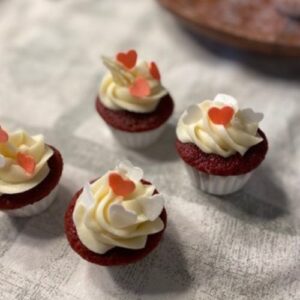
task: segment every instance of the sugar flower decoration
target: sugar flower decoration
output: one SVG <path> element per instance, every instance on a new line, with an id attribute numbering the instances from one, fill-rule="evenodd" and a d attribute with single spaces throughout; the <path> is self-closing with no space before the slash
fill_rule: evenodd
<path id="1" fill-rule="evenodd" d="M 130 179 L 135 182 L 138 182 L 143 178 L 144 174 L 143 170 L 140 168 L 135 166 L 128 160 L 122 160 L 124 161 L 120 161 L 117 166 L 116 169 L 122 173 L 123 173 Z"/>
<path id="2" fill-rule="evenodd" d="M 0 126 L 0 142 L 2 154 L 1 153 L 0 156 L 0 168 L 4 168 L 6 166 L 7 162 L 14 163 L 22 167 L 27 174 L 31 175 L 35 172 L 36 166 L 36 162 L 34 158 L 34 157 L 29 154 L 21 152 L 20 149 L 17 149 L 14 144 L 9 141 L 9 133 L 6 131 Z M 4 156 L 3 153 L 4 153 L 6 154 Z"/>
<path id="3" fill-rule="evenodd" d="M 112 192 L 106 197 L 111 197 L 115 199 L 108 207 L 108 213 L 110 221 L 116 228 L 124 228 L 135 224 L 141 221 L 139 215 L 143 213 L 145 220 L 153 221 L 157 219 L 163 210 L 164 202 L 164 197 L 160 194 L 153 195 L 155 187 L 151 185 L 145 185 L 141 181 L 144 174 L 142 169 L 134 166 L 130 161 L 125 160 L 120 162 L 119 162 L 115 169 L 107 173 L 107 182 Z M 88 209 L 86 212 L 86 218 L 89 212 L 96 203 L 93 193 L 93 186 L 88 183 L 84 187 L 81 196 L 82 202 Z M 135 208 L 139 207 L 139 209 L 131 210 L 123 203 L 130 203 L 134 203 Z M 146 188 L 145 192 L 140 192 Z"/>
<path id="4" fill-rule="evenodd" d="M 92 193 L 90 184 L 88 183 L 86 183 L 83 188 L 83 190 L 81 196 L 83 202 L 87 207 L 91 207 L 94 203 L 94 198 Z"/>
<path id="5" fill-rule="evenodd" d="M 191 105 L 187 110 L 187 112 L 183 119 L 184 124 L 189 125 L 194 124 L 198 122 L 202 116 L 202 112 L 198 105 Z"/>
<path id="6" fill-rule="evenodd" d="M 246 123 L 251 124 L 257 123 L 261 122 L 264 116 L 263 113 L 256 113 L 250 108 L 243 109 L 239 110 L 237 101 L 234 97 L 224 94 L 218 94 L 211 103 L 216 104 L 207 111 L 208 115 L 211 122 L 217 125 L 221 125 L 226 126 L 233 120 L 236 114 Z M 187 110 L 182 120 L 185 125 L 191 125 L 197 123 L 203 117 L 202 112 L 199 105 L 191 105 Z"/>

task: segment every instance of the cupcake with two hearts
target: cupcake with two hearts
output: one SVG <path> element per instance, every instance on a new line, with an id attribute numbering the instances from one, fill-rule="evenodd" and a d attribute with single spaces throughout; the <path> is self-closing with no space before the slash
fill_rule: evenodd
<path id="1" fill-rule="evenodd" d="M 185 164 L 194 184 L 202 190 L 208 193 L 219 195 L 223 195 L 235 192 L 243 187 L 250 177 L 252 173 L 261 163 L 264 159 L 268 149 L 268 144 L 266 136 L 259 127 L 259 123 L 263 118 L 263 113 L 256 113 L 251 109 L 239 109 L 236 99 L 228 95 L 222 94 L 218 94 L 213 101 L 207 100 L 199 104 L 189 107 L 180 118 L 176 130 L 177 138 L 176 145 L 177 151 Z"/>
<path id="2" fill-rule="evenodd" d="M 161 83 L 161 76 L 158 68 L 155 62 L 138 61 L 138 56 L 136 50 L 131 50 L 126 53 L 118 53 L 115 58 L 103 57 L 103 63 L 109 71 L 104 77 L 101 83 L 96 103 L 96 109 L 100 115 L 110 128 L 117 141 L 125 146 L 133 148 L 143 148 L 148 146 L 156 141 L 162 133 L 168 120 L 172 114 L 174 107 L 174 103 L 170 95 Z"/>
<path id="3" fill-rule="evenodd" d="M 63 161 L 59 151 L 52 146 L 45 144 L 43 135 L 30 136 L 26 131 L 20 130 L 10 133 L 0 127 L 0 210 L 12 216 L 22 216 L 26 217 L 38 214 L 43 211 L 54 201 L 56 194 L 58 185 L 63 169 Z"/>
<path id="4" fill-rule="evenodd" d="M 140 168 L 134 167 L 128 160 L 120 163 L 114 170 L 109 171 L 101 177 L 91 183 L 87 183 L 82 189 L 75 194 L 69 205 L 65 215 L 65 232 L 70 245 L 74 251 L 87 261 L 103 266 L 124 265 L 132 263 L 143 258 L 156 248 L 162 238 L 167 222 L 167 216 L 164 206 L 164 198 L 151 183 L 143 179 L 143 172 Z"/>

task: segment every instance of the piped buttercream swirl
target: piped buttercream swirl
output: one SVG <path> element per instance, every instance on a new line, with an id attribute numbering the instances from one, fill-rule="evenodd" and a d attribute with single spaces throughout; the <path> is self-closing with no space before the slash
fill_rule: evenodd
<path id="1" fill-rule="evenodd" d="M 166 89 L 162 86 L 161 82 L 152 76 L 149 70 L 149 64 L 144 61 L 139 61 L 132 69 L 128 69 L 116 60 L 107 57 L 103 57 L 103 62 L 109 71 L 104 77 L 100 85 L 99 93 L 100 99 L 104 106 L 112 110 L 123 110 L 138 113 L 149 113 L 155 110 L 160 101 L 167 93 Z M 132 96 L 130 89 L 138 78 L 142 78 L 147 81 L 150 91 L 149 95 L 141 97 Z"/>
<path id="2" fill-rule="evenodd" d="M 115 247 L 120 247 L 130 249 L 141 249 L 145 247 L 149 235 L 154 234 L 163 230 L 164 224 L 159 216 L 163 209 L 163 199 L 161 195 L 154 195 L 155 187 L 151 184 L 146 184 L 141 181 L 142 170 L 132 166 L 129 162 L 119 164 L 116 169 L 108 172 L 103 176 L 91 184 L 86 184 L 81 194 L 77 200 L 73 213 L 73 219 L 79 239 L 90 250 L 99 254 L 103 254 Z M 119 176 L 120 180 L 125 182 L 130 182 L 134 184 L 134 190 L 127 195 L 123 196 L 116 194 L 121 187 L 111 186 L 111 176 Z"/>
<path id="3" fill-rule="evenodd" d="M 259 113 L 255 113 L 252 109 L 247 109 L 239 110 L 237 101 L 233 97 L 219 93 L 212 102 L 211 100 L 206 100 L 199 104 L 191 106 L 180 118 L 176 128 L 177 138 L 184 143 L 192 143 L 198 146 L 204 153 L 214 153 L 226 158 L 238 152 L 243 156 L 249 148 L 259 143 L 264 139 L 257 134 L 259 123 L 263 118 L 263 114 Z M 230 107 L 233 111 L 233 115 L 229 123 L 225 125 L 214 123 L 210 117 L 209 112 L 212 108 L 216 108 L 220 110 L 225 107 Z"/>

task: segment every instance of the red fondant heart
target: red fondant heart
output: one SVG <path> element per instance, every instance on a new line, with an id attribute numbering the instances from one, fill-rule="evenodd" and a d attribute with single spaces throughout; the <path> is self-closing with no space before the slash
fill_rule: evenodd
<path id="1" fill-rule="evenodd" d="M 142 77 L 138 77 L 130 88 L 130 94 L 135 97 L 139 97 L 140 98 L 145 97 L 149 95 L 151 91 L 150 88 L 148 81 L 144 78 Z"/>
<path id="2" fill-rule="evenodd" d="M 0 143 L 6 143 L 8 141 L 9 137 L 7 132 L 0 127 Z"/>
<path id="3" fill-rule="evenodd" d="M 109 176 L 109 184 L 113 191 L 116 195 L 125 197 L 132 193 L 135 189 L 135 185 L 133 181 L 121 178 L 123 177 L 117 173 L 111 173 Z"/>
<path id="4" fill-rule="evenodd" d="M 17 162 L 27 173 L 32 174 L 34 173 L 36 167 L 36 163 L 33 157 L 30 155 L 24 153 L 18 152 L 17 155 Z"/>
<path id="5" fill-rule="evenodd" d="M 126 53 L 119 52 L 116 56 L 117 61 L 123 64 L 126 68 L 131 69 L 136 65 L 137 59 L 137 52 L 134 50 L 130 50 Z"/>
<path id="6" fill-rule="evenodd" d="M 155 62 L 151 62 L 149 70 L 152 77 L 156 80 L 160 80 L 161 78 L 159 70 Z"/>
<path id="7" fill-rule="evenodd" d="M 208 114 L 210 119 L 213 123 L 218 125 L 222 125 L 226 126 L 231 120 L 234 114 L 234 110 L 232 107 L 228 106 L 225 106 L 221 108 L 215 107 L 213 107 L 209 109 Z"/>

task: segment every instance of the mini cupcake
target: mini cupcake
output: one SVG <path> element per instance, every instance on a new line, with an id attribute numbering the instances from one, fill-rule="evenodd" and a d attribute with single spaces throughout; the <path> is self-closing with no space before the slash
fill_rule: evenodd
<path id="1" fill-rule="evenodd" d="M 207 100 L 199 104 L 189 107 L 180 118 L 176 129 L 177 139 L 176 144 L 177 152 L 183 160 L 192 179 L 194 184 L 202 190 L 208 193 L 219 195 L 229 194 L 241 189 L 250 177 L 254 169 L 256 169 L 264 159 L 268 149 L 268 143 L 265 135 L 259 128 L 259 123 L 263 118 L 263 114 L 259 113 L 255 113 L 252 109 L 239 109 L 237 101 L 233 97 L 222 94 L 218 94 L 213 101 Z"/>
<path id="2" fill-rule="evenodd" d="M 109 71 L 104 77 L 101 83 L 99 93 L 96 102 L 96 108 L 98 112 L 110 128 L 117 141 L 126 146 L 132 148 L 144 148 L 155 142 L 162 133 L 165 127 L 167 121 L 173 112 L 174 104 L 172 99 L 166 89 L 162 86 L 160 72 L 155 62 L 148 63 L 144 61 L 137 62 L 137 54 L 135 50 L 131 50 L 126 53 L 118 53 L 115 58 L 102 57 L 103 62 Z"/>
<path id="3" fill-rule="evenodd" d="M 51 146 L 44 143 L 44 137 L 41 135 L 31 136 L 23 130 L 19 130 L 12 133 L 9 133 L 0 127 L 0 210 L 12 216 L 30 216 L 35 215 L 43 211 L 54 201 L 59 180 L 62 174 L 63 164 L 62 158 L 58 150 Z"/>
<path id="4" fill-rule="evenodd" d="M 120 163 L 115 170 L 109 171 L 103 176 L 89 184 L 87 184 L 79 191 L 74 196 L 70 203 L 65 215 L 65 230 L 67 238 L 72 248 L 76 252 L 84 259 L 92 263 L 105 266 L 120 265 L 129 264 L 141 259 L 150 253 L 159 244 L 166 226 L 167 218 L 166 212 L 164 208 L 164 201 L 163 196 L 159 194 L 154 186 L 143 179 L 143 171 L 137 167 L 133 167 L 130 162 L 126 161 Z"/>

